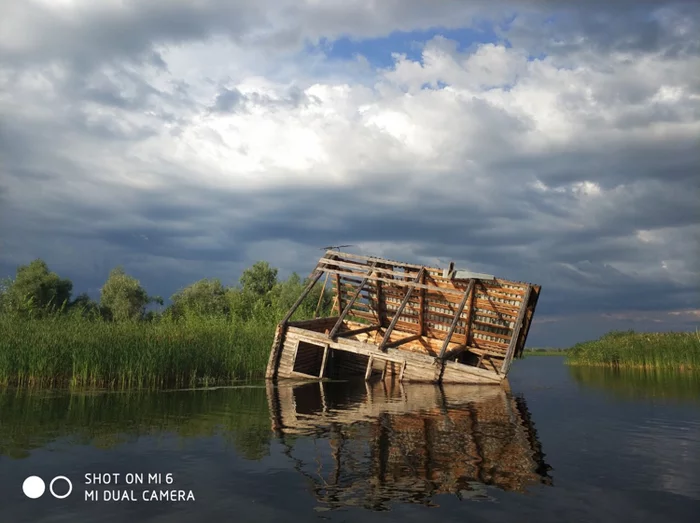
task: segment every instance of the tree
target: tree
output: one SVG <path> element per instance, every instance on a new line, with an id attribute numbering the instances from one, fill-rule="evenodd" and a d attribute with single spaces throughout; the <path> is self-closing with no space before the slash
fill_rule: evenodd
<path id="1" fill-rule="evenodd" d="M 249 268 L 244 271 L 239 281 L 244 292 L 249 292 L 256 296 L 261 297 L 267 295 L 273 289 L 277 282 L 278 269 L 270 267 L 269 263 L 264 261 L 258 261 Z"/>
<path id="2" fill-rule="evenodd" d="M 173 313 L 177 316 L 187 313 L 193 313 L 210 316 L 220 316 L 227 315 L 229 311 L 229 303 L 226 296 L 226 289 L 218 279 L 202 279 L 182 289 L 170 297 L 173 304 Z"/>
<path id="3" fill-rule="evenodd" d="M 55 273 L 50 271 L 46 263 L 40 259 L 36 259 L 27 265 L 19 266 L 14 281 L 8 283 L 3 300 L 6 310 L 23 313 L 30 313 L 36 315 L 42 315 L 60 310 L 69 304 L 73 285 L 69 279 L 62 279 Z"/>
<path id="4" fill-rule="evenodd" d="M 80 293 L 71 303 L 69 307 L 69 312 L 72 314 L 78 314 L 87 317 L 98 317 L 100 313 L 100 307 L 98 303 L 91 299 L 87 293 Z"/>
<path id="5" fill-rule="evenodd" d="M 107 280 L 101 289 L 100 304 L 107 318 L 116 321 L 138 320 L 144 316 L 146 306 L 153 301 L 162 303 L 162 299 L 158 297 L 150 297 L 137 279 L 126 274 L 122 267 L 117 267 L 110 272 Z"/>

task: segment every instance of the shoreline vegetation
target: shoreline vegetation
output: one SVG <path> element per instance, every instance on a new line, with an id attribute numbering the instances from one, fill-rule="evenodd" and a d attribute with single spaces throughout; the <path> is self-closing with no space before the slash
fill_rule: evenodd
<path id="1" fill-rule="evenodd" d="M 102 287 L 99 302 L 83 294 L 71 300 L 72 283 L 51 272 L 43 260 L 36 260 L 28 265 L 19 267 L 15 279 L 5 279 L 0 286 L 0 386 L 107 388 L 158 388 L 214 386 L 263 377 L 276 326 L 300 295 L 307 282 L 294 273 L 284 282 L 277 278 L 278 271 L 266 262 L 258 262 L 244 271 L 237 285 L 226 287 L 218 279 L 204 279 L 185 287 L 171 297 L 171 305 L 164 308 L 162 298 L 149 296 L 137 279 L 128 275 L 119 267 L 113 270 Z M 319 284 L 304 300 L 292 319 L 305 319 L 330 313 L 332 297 L 330 290 Z M 160 304 L 161 310 L 147 311 L 148 304 Z"/>
<path id="2" fill-rule="evenodd" d="M 605 334 L 597 340 L 589 341 L 577 344 L 567 351 L 567 364 L 573 366 L 603 367 L 650 370 L 700 371 L 700 333 L 696 332 L 640 333 L 632 331 L 616 331 Z"/>
<path id="3" fill-rule="evenodd" d="M 204 387 L 262 378 L 276 327 L 308 283 L 294 273 L 285 281 L 278 280 L 278 271 L 262 260 L 243 271 L 237 285 L 225 286 L 217 279 L 204 279 L 187 286 L 170 297 L 171 304 L 164 308 L 162 298 L 148 295 L 138 280 L 119 267 L 111 271 L 96 302 L 84 293 L 72 298 L 72 282 L 53 273 L 41 259 L 18 268 L 15 278 L 0 281 L 0 386 L 54 387 L 122 389 Z M 567 365 L 577 366 L 700 371 L 700 333 L 638 333 L 630 332 L 610 332 L 597 340 L 580 343 L 569 349 L 547 348 L 525 348 L 524 356 L 565 356 Z M 306 298 L 292 319 L 300 319 L 331 315 L 332 291 L 320 283 Z M 147 310 L 152 303 L 160 307 L 155 310 Z"/>

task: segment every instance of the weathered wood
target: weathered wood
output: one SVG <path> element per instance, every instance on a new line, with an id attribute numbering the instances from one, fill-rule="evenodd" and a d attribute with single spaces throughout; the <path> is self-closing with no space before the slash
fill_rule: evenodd
<path id="1" fill-rule="evenodd" d="M 367 275 L 343 310 L 339 317 L 338 321 L 331 331 L 329 335 L 330 338 L 333 339 L 340 328 L 345 318 L 355 302 L 363 288 L 365 283 L 367 282 L 373 271 L 374 267 L 372 266 L 368 272 Z"/>
<path id="2" fill-rule="evenodd" d="M 329 353 L 331 349 L 330 349 L 328 344 L 324 344 L 324 351 L 321 365 L 321 369 L 319 374 L 319 378 L 324 378 L 325 373 L 326 369 L 328 353 Z"/>
<path id="3" fill-rule="evenodd" d="M 394 285 L 415 288 L 423 288 L 430 291 L 461 296 L 463 295 L 463 291 L 449 288 L 442 288 L 426 284 L 423 284 L 386 278 L 387 277 L 370 276 L 369 281 L 380 281 Z M 356 276 L 356 274 L 346 272 L 332 269 L 323 268 L 322 271 L 331 273 L 331 274 Z"/>
<path id="4" fill-rule="evenodd" d="M 367 274 L 367 269 L 370 265 L 367 265 L 334 259 L 324 259 L 319 262 L 319 270 L 331 269 L 335 267 L 340 267 L 349 270 L 354 270 L 361 271 L 363 272 L 354 273 L 359 276 Z M 406 273 L 385 268 L 381 272 L 386 275 L 405 277 Z M 408 276 L 414 276 L 410 272 Z"/>
<path id="5" fill-rule="evenodd" d="M 367 368 L 365 374 L 365 381 L 369 381 L 370 378 L 373 370 L 373 367 L 374 359 L 372 355 L 370 355 L 368 361 Z"/>
<path id="6" fill-rule="evenodd" d="M 323 274 L 321 271 L 315 273 L 306 287 L 302 293 L 292 306 L 285 316 L 282 321 L 281 320 L 282 325 L 286 325 L 294 313 L 312 289 Z"/>
<path id="7" fill-rule="evenodd" d="M 330 276 L 330 274 L 326 273 L 326 277 L 324 280 L 323 286 L 321 290 L 315 311 L 314 316 L 314 318 L 318 317 L 318 313 L 324 296 L 326 287 Z"/>
<path id="8" fill-rule="evenodd" d="M 459 305 L 457 310 L 455 313 L 453 321 L 447 334 L 441 349 L 439 357 L 441 360 L 444 359 L 445 353 L 459 321 L 463 310 L 466 304 L 470 294 L 473 292 L 475 280 L 471 280 L 462 300 Z"/>
<path id="9" fill-rule="evenodd" d="M 415 287 L 409 287 L 406 292 L 404 299 L 395 313 L 392 321 L 386 331 L 384 337 L 381 342 L 379 346 L 379 350 L 384 350 L 386 345 L 389 340 L 391 333 L 395 327 L 403 310 L 407 304 Z M 414 280 L 413 284 L 419 283 L 424 273 L 424 269 L 421 269 L 418 275 Z"/>
<path id="10" fill-rule="evenodd" d="M 336 337 L 347 337 L 373 331 L 382 328 L 378 325 L 371 325 L 366 327 L 365 327 L 347 331 L 341 331 L 336 334 Z"/>
<path id="11" fill-rule="evenodd" d="M 533 285 L 529 285 L 523 298 L 521 307 L 517 317 L 515 327 L 505 358 L 501 367 L 501 373 L 507 374 L 517 345 L 520 331 L 522 324 L 528 305 L 529 297 Z"/>
<path id="12" fill-rule="evenodd" d="M 386 343 L 384 346 L 386 348 L 392 348 L 417 340 L 421 338 L 421 334 L 418 334 L 411 336 L 395 341 Z"/>
<path id="13" fill-rule="evenodd" d="M 519 337 L 514 356 L 520 358 L 524 349 L 525 341 L 528 337 L 533 315 L 538 301 L 541 288 L 539 285 L 533 285 L 528 306 Z"/>
<path id="14" fill-rule="evenodd" d="M 419 315 L 418 320 L 420 332 L 419 333 L 422 337 L 425 333 L 425 298 L 426 290 L 422 287 L 419 292 Z M 420 282 L 421 284 L 425 284 L 425 272 L 423 272 Z"/>

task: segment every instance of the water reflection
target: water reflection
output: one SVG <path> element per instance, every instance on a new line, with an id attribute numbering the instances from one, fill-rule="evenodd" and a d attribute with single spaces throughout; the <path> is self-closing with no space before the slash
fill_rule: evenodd
<path id="1" fill-rule="evenodd" d="M 663 370 L 628 369 L 617 369 L 604 367 L 570 366 L 569 371 L 573 379 L 579 384 L 600 389 L 618 398 L 629 399 L 660 399 L 683 402 L 700 403 L 700 372 L 687 372 Z"/>
<path id="2" fill-rule="evenodd" d="M 91 445 L 103 449 L 111 449 L 121 444 L 135 441 L 138 437 L 158 435 L 164 433 L 176 434 L 183 438 L 220 436 L 240 454 L 249 459 L 258 459 L 269 454 L 270 429 L 265 386 L 253 387 L 188 391 L 141 391 L 89 393 L 58 391 L 43 391 L 20 389 L 0 389 L 0 454 L 18 459 L 28 457 L 31 451 L 54 443 Z"/>
<path id="3" fill-rule="evenodd" d="M 442 385 L 386 383 L 361 384 L 338 383 L 314 383 L 292 386 L 268 387 L 269 408 L 273 419 L 273 429 L 298 471 L 304 475 L 322 508 L 330 509 L 348 506 L 361 506 L 375 510 L 387 510 L 392 502 L 416 503 L 437 507 L 433 498 L 440 494 L 453 494 L 459 498 L 489 499 L 488 485 L 508 491 L 523 491 L 531 485 L 552 483 L 534 427 L 524 400 L 497 386 Z"/>

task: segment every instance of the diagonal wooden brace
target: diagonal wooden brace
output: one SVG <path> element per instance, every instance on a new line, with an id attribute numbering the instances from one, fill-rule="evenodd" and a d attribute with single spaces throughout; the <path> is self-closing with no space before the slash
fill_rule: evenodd
<path id="1" fill-rule="evenodd" d="M 439 359 L 444 359 L 445 354 L 463 311 L 468 299 L 474 288 L 475 280 L 471 279 L 459 305 L 455 313 L 454 318 L 443 344 L 439 355 Z"/>
<path id="2" fill-rule="evenodd" d="M 395 313 L 391 323 L 387 329 L 378 349 L 384 352 L 389 341 L 391 334 L 397 323 L 399 318 L 410 299 L 412 292 L 415 288 L 414 286 L 410 286 L 407 290 L 405 297 Z M 421 268 L 413 283 L 419 283 L 425 271 L 425 267 L 421 267 Z"/>
<path id="3" fill-rule="evenodd" d="M 375 269 L 376 262 L 373 262 L 369 267 L 369 269 L 365 277 L 355 292 L 352 297 L 346 305 L 333 328 L 329 334 L 329 338 L 334 339 L 344 320 L 365 286 L 369 280 L 371 275 Z"/>

